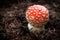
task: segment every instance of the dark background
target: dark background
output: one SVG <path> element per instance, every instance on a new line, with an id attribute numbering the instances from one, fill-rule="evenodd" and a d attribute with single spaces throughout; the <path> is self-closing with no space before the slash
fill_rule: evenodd
<path id="1" fill-rule="evenodd" d="M 0 40 L 60 40 L 60 35 L 59 37 L 60 31 L 60 0 L 0 0 Z M 25 17 L 25 13 L 28 7 L 32 5 L 35 5 L 33 4 L 37 4 L 45 6 L 49 11 L 49 20 L 47 24 L 45 26 L 45 30 L 38 34 L 33 33 L 29 31 L 27 25 L 28 23 Z M 8 16 L 11 14 L 13 16 Z M 36 37 L 36 35 L 37 35 L 37 36 Z"/>

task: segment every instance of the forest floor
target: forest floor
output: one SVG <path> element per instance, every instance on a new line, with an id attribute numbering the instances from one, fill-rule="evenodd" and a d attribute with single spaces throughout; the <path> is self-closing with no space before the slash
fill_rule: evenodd
<path id="1" fill-rule="evenodd" d="M 26 40 L 34 40 L 35 39 L 35 40 L 40 40 L 41 39 L 41 40 L 44 40 L 45 39 L 45 40 L 60 40 L 60 36 L 59 35 L 60 34 L 60 4 L 59 4 L 60 2 L 57 1 L 57 2 L 55 1 L 54 2 L 51 1 L 51 2 L 48 2 L 48 1 L 37 1 L 37 2 L 34 2 L 34 1 L 33 2 L 21 2 L 22 3 L 18 2 L 18 3 L 9 4 L 9 7 L 8 4 L 7 5 L 4 5 L 2 6 L 0 5 L 0 40 L 3 40 L 6 39 L 6 40 L 13 40 L 14 39 L 14 40 L 25 40 L 24 38 L 26 37 Z M 25 13 L 26 13 L 26 11 L 28 7 L 35 4 L 39 4 L 39 5 L 42 5 L 45 6 L 49 10 L 49 20 L 48 23 L 45 25 L 45 29 L 46 29 L 40 36 L 37 37 L 33 37 L 34 35 L 32 33 L 29 33 L 29 30 L 28 30 L 27 24 L 29 23 L 27 21 L 25 17 Z M 25 33 L 28 33 L 28 34 Z M 19 37 L 22 36 L 22 37 Z M 44 32 L 46 32 L 44 33 Z M 29 35 L 27 36 L 27 35 Z M 43 38 L 42 37 L 43 36 Z M 20 38 L 22 38 L 20 39 Z M 19 36 L 18 36 L 19 35 Z M 31 35 L 31 36 L 30 36 Z M 18 37 L 17 36 L 18 36 Z M 30 36 L 30 37 L 29 36 Z M 32 36 L 32 37 L 31 37 Z M 31 37 L 31 38 L 30 38 Z M 33 38 L 32 37 L 33 37 Z M 31 38 L 32 38 L 32 39 Z M 34 39 L 33 38 L 34 38 Z"/>

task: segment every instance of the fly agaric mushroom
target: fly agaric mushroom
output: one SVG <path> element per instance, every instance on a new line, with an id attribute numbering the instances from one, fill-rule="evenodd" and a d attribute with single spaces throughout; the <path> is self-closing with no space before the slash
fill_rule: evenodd
<path id="1" fill-rule="evenodd" d="M 35 32 L 35 31 L 39 32 L 43 30 L 44 30 L 44 25 L 48 22 L 49 18 L 49 13 L 47 8 L 41 5 L 35 5 L 28 7 L 28 8 L 26 12 L 26 18 L 28 22 L 28 26 L 29 30 Z"/>

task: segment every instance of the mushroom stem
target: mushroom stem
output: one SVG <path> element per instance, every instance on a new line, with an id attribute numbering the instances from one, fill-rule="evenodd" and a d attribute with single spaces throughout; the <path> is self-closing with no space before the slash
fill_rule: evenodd
<path id="1" fill-rule="evenodd" d="M 44 30 L 45 30 L 44 26 L 40 27 L 35 27 L 29 23 L 28 24 L 28 29 L 32 32 L 38 32 L 38 33 Z"/>

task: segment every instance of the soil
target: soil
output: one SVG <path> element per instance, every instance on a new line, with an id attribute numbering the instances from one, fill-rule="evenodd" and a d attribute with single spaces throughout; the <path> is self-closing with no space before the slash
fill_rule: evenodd
<path id="1" fill-rule="evenodd" d="M 58 0 L 0 0 L 0 40 L 60 40 L 60 34 L 59 36 L 60 32 L 60 1 Z M 27 25 L 28 23 L 25 17 L 25 15 L 26 11 L 29 6 L 33 5 L 36 4 L 37 4 L 45 6 L 49 11 L 49 20 L 47 24 L 45 26 L 45 30 L 40 32 L 41 33 L 34 33 L 30 32 Z"/>

